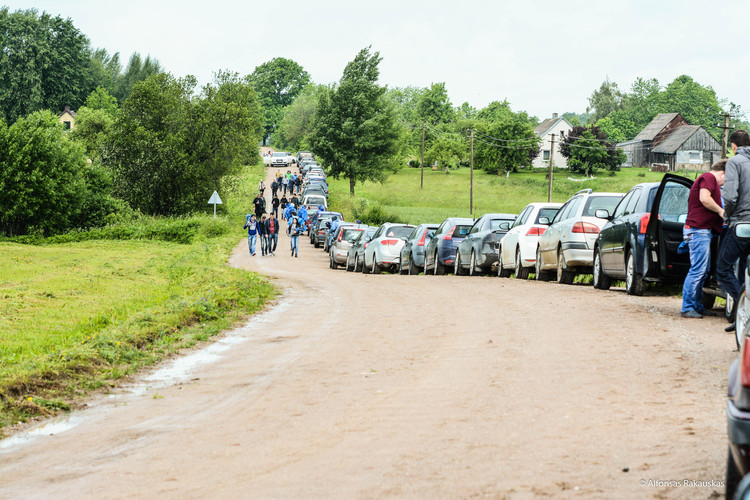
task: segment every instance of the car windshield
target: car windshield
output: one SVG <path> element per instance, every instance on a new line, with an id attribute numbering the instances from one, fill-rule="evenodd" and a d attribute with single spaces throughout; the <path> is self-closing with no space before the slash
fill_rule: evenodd
<path id="1" fill-rule="evenodd" d="M 271 155 L 274 157 L 286 157 L 287 155 L 286 153 L 282 152 L 275 152 Z"/>
<path id="2" fill-rule="evenodd" d="M 343 233 L 342 239 L 352 244 L 360 235 L 364 231 L 361 227 L 357 229 L 345 229 Z"/>
<path id="3" fill-rule="evenodd" d="M 395 226 L 397 227 L 392 227 L 387 230 L 385 236 L 389 237 L 393 237 L 400 238 L 406 237 L 410 234 L 413 229 L 413 226 Z"/>
<path id="4" fill-rule="evenodd" d="M 469 232 L 472 226 L 466 225 L 457 225 L 453 231 L 453 233 L 452 237 L 454 238 L 458 237 L 459 238 L 464 238 Z"/>
<path id="5" fill-rule="evenodd" d="M 558 206 L 554 208 L 544 208 L 540 209 L 535 221 L 536 224 L 539 224 L 539 219 L 542 217 L 547 217 L 551 221 L 555 216 L 560 209 Z"/>
<path id="6" fill-rule="evenodd" d="M 609 213 L 613 213 L 616 206 L 623 197 L 619 195 L 603 195 L 599 196 L 590 196 L 587 201 L 582 216 L 594 216 L 596 210 L 603 209 L 607 210 Z"/>
<path id="7" fill-rule="evenodd" d="M 494 231 L 495 230 L 500 229 L 500 225 L 505 222 L 510 223 L 514 222 L 512 220 L 504 219 L 494 219 L 490 221 L 490 229 Z"/>
<path id="8" fill-rule="evenodd" d="M 325 197 L 319 196 L 311 196 L 307 198 L 306 203 L 307 204 L 317 205 L 321 204 L 325 205 Z"/>

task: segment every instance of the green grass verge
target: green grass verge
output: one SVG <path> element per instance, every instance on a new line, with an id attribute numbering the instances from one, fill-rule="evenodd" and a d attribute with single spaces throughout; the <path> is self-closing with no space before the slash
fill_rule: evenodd
<path id="1" fill-rule="evenodd" d="M 67 234 L 45 240 L 31 239 L 36 245 L 0 242 L 0 420 L 0 428 L 33 417 L 71 409 L 79 397 L 102 387 L 112 386 L 116 380 L 185 347 L 189 347 L 238 323 L 241 319 L 263 307 L 277 291 L 264 277 L 226 266 L 228 255 L 244 235 L 242 226 L 261 167 L 249 167 L 241 178 L 234 179 L 224 195 L 219 218 L 203 215 L 174 219 L 140 218 L 101 229 Z"/>

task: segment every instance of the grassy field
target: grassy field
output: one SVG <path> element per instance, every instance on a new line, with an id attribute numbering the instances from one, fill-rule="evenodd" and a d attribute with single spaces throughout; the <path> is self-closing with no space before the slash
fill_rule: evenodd
<path id="1" fill-rule="evenodd" d="M 159 360 L 180 348 L 190 346 L 222 331 L 263 306 L 277 292 L 263 277 L 226 266 L 228 255 L 243 235 L 244 214 L 249 210 L 252 191 L 262 168 L 253 167 L 232 184 L 231 192 L 222 193 L 224 204 L 217 219 L 207 215 L 181 219 L 142 219 L 125 226 L 87 233 L 65 235 L 38 246 L 0 242 L 0 399 L 0 428 L 36 415 L 47 415 L 74 405 L 77 397 L 91 390 L 111 385 L 120 377 Z M 49 243 L 66 239 L 85 239 L 77 242 Z M 95 239 L 131 237 L 140 235 L 139 239 Z"/>
<path id="2" fill-rule="evenodd" d="M 354 201 L 349 195 L 349 185 L 346 179 L 330 180 L 330 206 L 342 212 L 345 218 L 353 219 L 353 211 L 360 203 L 362 198 L 378 203 L 384 211 L 400 221 L 414 224 L 430 222 L 439 223 L 449 216 L 470 217 L 470 171 L 466 168 L 444 172 L 424 169 L 424 188 L 420 190 L 420 169 L 405 168 L 390 176 L 384 184 L 369 182 L 356 185 Z M 474 213 L 476 217 L 488 212 L 517 213 L 529 202 L 547 201 L 548 183 L 545 173 L 526 171 L 512 174 L 507 178 L 475 170 L 474 175 Z M 552 201 L 563 202 L 580 189 L 591 188 L 596 191 L 627 192 L 634 184 L 661 180 L 663 174 L 640 169 L 624 169 L 611 178 L 606 171 L 592 178 L 574 182 L 568 178 L 584 179 L 581 175 L 564 172 L 556 172 L 553 177 Z"/>

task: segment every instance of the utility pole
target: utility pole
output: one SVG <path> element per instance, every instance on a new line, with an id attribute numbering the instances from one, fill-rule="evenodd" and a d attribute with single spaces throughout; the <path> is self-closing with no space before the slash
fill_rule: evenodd
<path id="1" fill-rule="evenodd" d="M 473 163 L 474 155 L 474 129 L 471 129 L 471 136 L 470 159 L 470 214 L 473 215 L 473 173 L 474 161 Z"/>
<path id="2" fill-rule="evenodd" d="M 552 189 L 553 173 L 553 162 L 555 143 L 555 135 L 554 132 L 551 136 L 551 144 L 549 164 L 549 171 L 548 178 L 549 176 L 548 189 L 548 202 L 551 202 Z"/>
<path id="3" fill-rule="evenodd" d="M 728 143 L 730 119 L 730 115 L 727 113 L 725 113 L 724 116 L 723 134 L 722 153 L 722 159 L 726 159 L 727 157 Z"/>
<path id="4" fill-rule="evenodd" d="M 423 121 L 422 131 L 421 150 L 421 172 L 420 189 L 423 189 L 424 168 L 424 152 L 425 130 L 425 122 Z"/>

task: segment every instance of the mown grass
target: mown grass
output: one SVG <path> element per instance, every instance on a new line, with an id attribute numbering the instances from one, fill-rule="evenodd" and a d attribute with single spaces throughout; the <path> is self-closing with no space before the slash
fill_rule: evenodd
<path id="1" fill-rule="evenodd" d="M 217 334 L 263 306 L 277 291 L 261 276 L 225 266 L 228 256 L 243 234 L 244 215 L 250 205 L 255 179 L 262 174 L 262 167 L 249 167 L 242 178 L 234 179 L 222 197 L 221 216 L 201 215 L 171 219 L 142 217 L 97 230 L 72 233 L 45 240 L 30 238 L 36 245 L 0 241 L 0 423 L 1 427 L 39 415 L 46 415 L 75 406 L 76 398 L 94 389 L 112 385 L 118 379 L 177 351 Z"/>
<path id="2" fill-rule="evenodd" d="M 394 220 L 413 224 L 424 223 L 440 223 L 448 216 L 470 217 L 470 169 L 463 168 L 446 173 L 429 169 L 424 170 L 424 188 L 420 189 L 420 169 L 405 168 L 390 176 L 384 183 L 365 182 L 355 186 L 355 198 L 349 197 L 349 184 L 347 179 L 330 180 L 330 205 L 350 220 L 354 218 L 355 210 L 364 202 L 379 207 Z M 476 217 L 488 212 L 517 213 L 528 203 L 547 200 L 548 184 L 545 172 L 524 171 L 511 174 L 508 178 L 474 170 L 474 213 Z M 597 191 L 626 192 L 635 184 L 660 180 L 664 174 L 640 169 L 624 169 L 610 177 L 606 171 L 596 175 L 594 179 L 585 179 L 580 175 L 564 171 L 554 172 L 552 201 L 563 202 L 580 189 L 591 188 Z M 568 178 L 580 179 L 575 181 Z"/>

